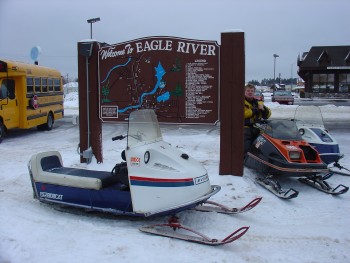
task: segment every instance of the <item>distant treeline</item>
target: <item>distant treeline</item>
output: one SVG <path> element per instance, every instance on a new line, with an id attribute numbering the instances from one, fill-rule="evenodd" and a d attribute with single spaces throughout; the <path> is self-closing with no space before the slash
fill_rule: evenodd
<path id="1" fill-rule="evenodd" d="M 78 82 L 78 78 L 72 79 L 74 78 L 69 78 L 68 74 L 62 78 L 63 84 L 64 85 L 70 82 Z"/>

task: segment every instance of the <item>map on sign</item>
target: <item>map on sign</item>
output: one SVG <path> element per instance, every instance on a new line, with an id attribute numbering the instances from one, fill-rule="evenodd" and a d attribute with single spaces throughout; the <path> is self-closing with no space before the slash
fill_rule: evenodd
<path id="1" fill-rule="evenodd" d="M 101 48 L 99 52 L 99 74 L 100 116 L 103 121 L 125 121 L 130 112 L 142 108 L 154 109 L 161 121 L 191 123 L 202 123 L 209 122 L 214 123 L 218 118 L 217 102 L 218 78 L 218 49 L 217 45 L 200 42 L 189 44 L 183 40 L 166 38 L 150 38 Z"/>
<path id="2" fill-rule="evenodd" d="M 160 62 L 159 62 L 158 66 L 155 68 L 157 81 L 155 85 L 152 90 L 148 92 L 146 91 L 142 92 L 138 98 L 138 102 L 135 103 L 137 104 L 126 106 L 123 108 L 119 108 L 118 111 L 119 113 L 123 113 L 131 109 L 136 109 L 141 108 L 145 101 L 146 101 L 147 97 L 153 95 L 157 93 L 158 89 L 162 89 L 165 87 L 165 83 L 162 79 L 162 78 L 165 73 L 165 71 Z M 170 96 L 168 91 L 157 97 L 157 102 L 163 102 L 167 100 L 169 100 Z M 106 87 L 106 92 L 107 96 L 109 94 L 107 90 L 109 89 L 107 88 Z M 116 66 L 112 69 L 112 70 L 120 66 L 120 65 Z M 104 102 L 110 102 L 107 98 Z M 132 61 L 130 57 L 128 61 Z M 101 83 L 105 82 L 107 79 L 101 82 Z M 127 62 L 125 65 L 126 66 Z"/>

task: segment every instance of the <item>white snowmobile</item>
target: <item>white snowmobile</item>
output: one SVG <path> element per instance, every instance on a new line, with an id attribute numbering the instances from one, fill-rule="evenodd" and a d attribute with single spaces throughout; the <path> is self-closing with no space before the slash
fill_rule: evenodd
<path id="1" fill-rule="evenodd" d="M 262 200 L 259 196 L 242 208 L 229 208 L 208 200 L 212 196 L 219 192 L 220 186 L 210 184 L 209 177 L 206 170 L 201 163 L 163 141 L 162 136 L 155 112 L 147 109 L 132 112 L 129 116 L 128 135 L 115 136 L 112 140 L 118 140 L 127 138 L 127 148 L 121 153 L 125 162 L 117 164 L 111 172 L 105 171 L 95 171 L 83 169 L 64 167 L 60 153 L 56 151 L 44 152 L 33 155 L 28 163 L 28 167 L 35 198 L 42 202 L 53 203 L 122 215 L 144 217 L 170 215 L 169 223 L 141 227 L 140 231 L 210 245 L 219 245 L 229 243 L 241 237 L 248 231 L 249 227 L 241 227 L 222 240 L 212 239 L 196 231 L 181 225 L 174 214 L 184 210 L 193 209 L 201 211 L 213 211 L 230 214 L 245 212 L 253 208 Z M 181 229 L 196 235 L 190 235 L 172 231 L 172 229 Z"/>
<path id="2" fill-rule="evenodd" d="M 307 141 L 311 145 L 316 148 L 323 162 L 327 164 L 331 172 L 346 175 L 350 175 L 350 170 L 347 168 L 339 164 L 340 159 L 345 156 L 340 152 L 340 148 L 338 143 L 325 127 L 324 124 L 322 113 L 319 107 L 315 106 L 297 106 L 294 116 L 294 121 L 295 121 L 303 140 Z"/>

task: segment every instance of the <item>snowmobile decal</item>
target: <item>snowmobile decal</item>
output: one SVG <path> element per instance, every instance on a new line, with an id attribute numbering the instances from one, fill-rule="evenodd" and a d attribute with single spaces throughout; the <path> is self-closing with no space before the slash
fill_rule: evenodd
<path id="1" fill-rule="evenodd" d="M 194 178 L 194 181 L 196 185 L 204 183 L 208 181 L 209 179 L 209 178 L 207 174 L 199 177 Z"/>
<path id="2" fill-rule="evenodd" d="M 61 194 L 57 194 L 45 192 L 40 192 L 40 197 L 42 198 L 46 198 L 58 200 L 62 200 L 63 199 L 63 195 Z"/>
<path id="3" fill-rule="evenodd" d="M 140 158 L 138 157 L 131 157 L 130 160 L 130 164 L 133 166 L 140 166 Z"/>
<path id="4" fill-rule="evenodd" d="M 306 168 L 300 168 L 290 167 L 292 168 L 285 167 L 281 167 L 268 162 L 248 152 L 247 154 L 252 158 L 268 166 L 280 171 L 289 172 L 295 173 L 297 177 L 299 174 L 299 173 L 303 172 L 318 173 L 326 172 L 330 171 L 326 168 L 324 169 L 320 169 Z"/>
<path id="5" fill-rule="evenodd" d="M 134 176 L 130 176 L 130 179 L 131 185 L 136 186 L 160 187 L 176 187 L 193 186 L 194 182 L 192 178 L 176 179 L 172 179 L 154 178 L 150 178 Z"/>
<path id="6" fill-rule="evenodd" d="M 256 141 L 255 146 L 257 149 L 265 143 L 267 141 L 263 138 L 265 137 L 259 136 Z"/>

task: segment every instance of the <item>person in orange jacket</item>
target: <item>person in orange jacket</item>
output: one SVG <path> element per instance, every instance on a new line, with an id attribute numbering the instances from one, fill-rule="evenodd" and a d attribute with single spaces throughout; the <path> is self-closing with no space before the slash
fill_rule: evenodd
<path id="1" fill-rule="evenodd" d="M 259 122 L 263 119 L 268 119 L 271 115 L 271 110 L 266 106 L 265 106 L 263 101 L 259 101 L 254 98 L 255 90 L 256 90 L 255 86 L 251 84 L 247 84 L 245 87 L 245 94 L 244 123 L 244 156 L 247 152 L 255 139 L 259 135 L 260 131 L 254 124 Z"/>

